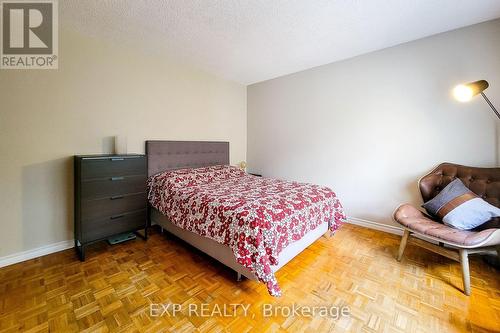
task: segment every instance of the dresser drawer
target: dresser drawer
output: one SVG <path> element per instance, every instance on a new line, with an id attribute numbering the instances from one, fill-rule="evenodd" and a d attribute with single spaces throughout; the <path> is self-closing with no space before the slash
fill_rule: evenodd
<path id="1" fill-rule="evenodd" d="M 82 227 L 83 231 L 82 240 L 84 242 L 89 242 L 108 237 L 113 235 L 138 229 L 146 225 L 147 213 L 147 209 L 141 209 L 143 210 L 129 212 L 98 219 L 82 222 Z"/>
<path id="2" fill-rule="evenodd" d="M 142 157 L 114 157 L 94 159 L 87 159 L 83 160 L 81 168 L 81 180 L 100 178 L 103 178 L 121 176 L 142 175 L 146 175 L 146 158 Z"/>
<path id="3" fill-rule="evenodd" d="M 129 211 L 134 211 L 144 209 L 147 204 L 147 195 L 145 191 L 141 193 L 119 195 L 98 199 L 88 199 L 82 200 L 81 219 L 84 222 L 88 220 L 91 220 L 102 217 L 107 217 Z"/>
<path id="4" fill-rule="evenodd" d="M 111 177 L 106 179 L 102 179 L 82 181 L 81 188 L 81 193 L 82 199 L 100 199 L 107 198 L 114 196 L 134 193 L 145 192 L 147 185 L 147 180 L 146 175 L 140 175 L 138 176 L 125 176 Z"/>

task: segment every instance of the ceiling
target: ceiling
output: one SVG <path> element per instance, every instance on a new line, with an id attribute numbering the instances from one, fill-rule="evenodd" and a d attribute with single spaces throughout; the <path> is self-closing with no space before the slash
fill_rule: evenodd
<path id="1" fill-rule="evenodd" d="M 59 1 L 61 22 L 87 35 L 106 39 L 114 43 L 125 43 L 140 47 L 147 51 L 177 57 L 195 66 L 219 76 L 245 84 L 250 84 L 370 52 L 442 32 L 500 17 L 500 0 L 264 0 L 130 0 L 114 1 L 92 0 Z"/>

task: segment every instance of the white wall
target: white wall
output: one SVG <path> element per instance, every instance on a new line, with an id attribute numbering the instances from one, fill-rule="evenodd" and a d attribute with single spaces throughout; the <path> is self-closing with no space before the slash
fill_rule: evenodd
<path id="1" fill-rule="evenodd" d="M 148 139 L 201 140 L 219 140 L 230 141 L 230 161 L 234 164 L 246 158 L 246 88 L 242 85 L 223 80 L 165 57 L 147 55 L 134 48 L 89 38 L 64 29 L 60 33 L 60 61 L 58 70 L 0 70 L 0 257 L 73 238 L 73 186 L 72 155 L 109 152 L 112 135 L 127 135 L 129 152 L 144 152 L 144 141 Z"/>
<path id="2" fill-rule="evenodd" d="M 247 151 L 249 170 L 269 176 L 330 185 L 341 198 L 349 216 L 385 223 L 391 223 L 391 213 L 398 204 L 403 202 L 422 203 L 416 187 L 418 178 L 443 161 L 479 166 L 494 166 L 496 161 L 496 117 L 480 97 L 467 104 L 456 103 L 449 94 L 456 83 L 487 79 L 491 86 L 486 92 L 500 108 L 500 19 L 420 40 L 249 86 L 248 91 L 248 147 Z"/>

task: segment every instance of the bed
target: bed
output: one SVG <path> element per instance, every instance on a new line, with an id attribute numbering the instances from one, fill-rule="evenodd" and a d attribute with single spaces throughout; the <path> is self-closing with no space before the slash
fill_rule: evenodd
<path id="1" fill-rule="evenodd" d="M 245 277 L 265 283 L 270 294 L 279 297 L 281 292 L 274 273 L 328 231 L 335 232 L 345 220 L 345 215 L 338 199 L 333 191 L 326 187 L 252 176 L 235 167 L 229 166 L 229 142 L 179 141 L 146 141 L 146 150 L 148 165 L 148 198 L 150 205 L 150 217 L 152 224 L 158 224 L 164 229 L 207 254 Z"/>

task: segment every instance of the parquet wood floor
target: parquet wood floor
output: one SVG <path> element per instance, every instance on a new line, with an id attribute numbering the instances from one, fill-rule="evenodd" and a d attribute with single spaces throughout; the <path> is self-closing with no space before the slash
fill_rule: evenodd
<path id="1" fill-rule="evenodd" d="M 345 225 L 332 239 L 322 238 L 293 260 L 277 274 L 284 296 L 278 299 L 270 297 L 262 284 L 247 280 L 237 283 L 233 272 L 171 236 L 166 236 L 154 231 L 149 241 L 137 240 L 113 246 L 102 243 L 89 247 L 88 260 L 81 264 L 72 249 L 0 269 L 0 332 L 282 332 L 500 332 L 500 285 L 499 272 L 473 257 L 471 261 L 472 296 L 468 297 L 461 292 L 462 285 L 459 264 L 440 256 L 409 245 L 400 264 L 395 259 L 400 237 L 351 225 Z M 283 316 L 264 318 L 262 312 L 264 302 L 279 305 L 326 305 L 349 306 L 350 316 L 335 320 L 329 317 Z M 202 318 L 188 315 L 184 309 L 190 304 L 207 303 L 211 306 L 238 303 L 251 304 L 247 317 L 239 308 L 238 316 Z M 156 317 L 150 315 L 150 303 L 174 303 L 183 305 L 183 312 L 174 317 L 166 315 Z"/>

